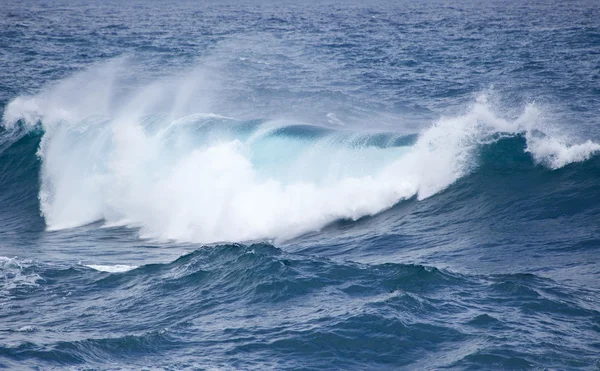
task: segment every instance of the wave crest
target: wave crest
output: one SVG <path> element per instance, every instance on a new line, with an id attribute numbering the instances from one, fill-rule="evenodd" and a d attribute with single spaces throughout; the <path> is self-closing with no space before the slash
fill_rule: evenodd
<path id="1" fill-rule="evenodd" d="M 8 130 L 21 120 L 31 126 L 41 122 L 45 131 L 38 154 L 42 161 L 40 198 L 42 210 L 48 229 L 70 228 L 102 219 L 111 224 L 139 227 L 144 237 L 206 243 L 291 238 L 322 227 L 338 219 L 356 219 L 381 212 L 402 200 L 415 197 L 421 200 L 440 192 L 478 166 L 477 149 L 506 136 L 525 135 L 527 150 L 538 163 L 557 169 L 572 162 L 586 160 L 600 150 L 600 145 L 591 141 L 578 144 L 539 134 L 541 127 L 541 113 L 535 105 L 528 105 L 518 118 L 511 120 L 500 118 L 484 96 L 480 97 L 464 115 L 443 117 L 415 137 L 391 133 L 364 133 L 279 121 L 243 121 L 213 114 L 179 115 L 183 102 L 188 101 L 189 84 L 176 91 L 156 89 L 151 85 L 120 99 L 119 109 L 111 107 L 116 73 L 109 69 L 100 73 L 88 72 L 65 81 L 34 97 L 19 97 L 9 104 L 4 115 L 4 125 Z M 156 114 L 152 102 L 169 101 L 170 96 L 177 96 L 169 113 Z M 94 91 L 94 99 L 76 97 L 82 91 Z"/>

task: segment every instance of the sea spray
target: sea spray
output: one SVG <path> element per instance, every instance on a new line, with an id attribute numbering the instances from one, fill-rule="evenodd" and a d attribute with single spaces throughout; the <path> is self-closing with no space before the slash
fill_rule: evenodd
<path id="1" fill-rule="evenodd" d="M 202 242 L 241 241 L 273 238 L 283 240 L 316 230 L 338 219 L 354 220 L 386 210 L 402 200 L 414 197 L 422 200 L 442 191 L 478 166 L 477 149 L 504 136 L 526 135 L 527 149 L 537 162 L 554 169 L 588 158 L 600 149 L 600 145 L 590 141 L 572 145 L 553 137 L 536 135 L 542 127 L 539 108 L 528 104 L 520 116 L 511 120 L 500 117 L 482 93 L 464 114 L 438 119 L 411 140 L 397 141 L 403 136 L 392 133 L 363 133 L 276 120 L 245 121 L 209 113 L 178 116 L 194 88 L 187 83 L 174 93 L 158 88 L 166 79 L 144 85 L 114 103 L 113 87 L 118 84 L 118 63 L 78 74 L 32 97 L 17 97 L 6 109 L 4 120 L 7 129 L 21 121 L 33 126 L 40 121 L 45 131 L 38 154 L 42 161 L 40 203 L 48 229 L 57 230 L 103 220 L 109 224 L 138 227 L 142 236 L 167 240 Z M 96 96 L 78 99 L 77 92 L 82 88 L 93 91 Z M 377 145 L 370 139 L 383 135 L 388 138 Z M 167 112 L 155 112 L 155 106 L 170 107 Z M 183 81 L 177 75 L 172 81 Z"/>

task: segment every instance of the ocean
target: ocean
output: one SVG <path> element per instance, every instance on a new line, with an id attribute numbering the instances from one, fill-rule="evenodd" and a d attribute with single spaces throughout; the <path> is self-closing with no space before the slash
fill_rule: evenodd
<path id="1" fill-rule="evenodd" d="M 383 1 L 282 1 L 266 0 L 196 1 L 6 0 L 0 8 L 0 369 L 18 370 L 600 370 L 600 1 Z"/>

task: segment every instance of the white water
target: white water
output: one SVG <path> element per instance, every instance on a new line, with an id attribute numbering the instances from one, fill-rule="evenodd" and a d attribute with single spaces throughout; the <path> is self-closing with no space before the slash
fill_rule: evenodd
<path id="1" fill-rule="evenodd" d="M 129 271 L 134 269 L 138 267 L 137 266 L 127 265 L 85 265 L 85 266 L 101 272 L 116 273 L 121 273 Z"/>
<path id="2" fill-rule="evenodd" d="M 26 268 L 28 268 L 34 263 L 30 260 L 20 259 L 16 257 L 10 258 L 11 257 L 0 256 L 0 280 L 3 283 L 0 287 L 0 297 L 5 296 L 13 289 L 25 287 L 34 287 L 38 286 L 38 282 L 43 280 L 38 274 L 32 271 L 27 271 Z"/>
<path id="3" fill-rule="evenodd" d="M 205 243 L 225 241 L 243 241 L 269 238 L 286 239 L 314 230 L 340 218 L 354 219 L 378 213 L 407 198 L 424 199 L 442 191 L 476 166 L 478 147 L 494 133 L 526 133 L 527 149 L 537 162 L 556 169 L 575 161 L 584 161 L 600 149 L 600 145 L 591 141 L 574 145 L 555 137 L 534 135 L 534 131 L 543 129 L 540 110 L 530 104 L 516 120 L 501 119 L 482 95 L 465 114 L 454 117 L 443 117 L 421 133 L 413 146 L 384 148 L 352 145 L 335 133 L 317 139 L 267 136 L 274 128 L 288 125 L 281 122 L 265 122 L 248 135 L 236 134 L 237 121 L 216 115 L 187 113 L 194 76 L 174 79 L 182 84 L 153 83 L 115 99 L 114 87 L 118 82 L 118 64 L 113 64 L 72 77 L 33 97 L 19 97 L 10 103 L 3 115 L 7 128 L 22 120 L 32 126 L 41 121 L 46 131 L 39 150 L 42 166 L 41 207 L 48 229 L 70 228 L 103 219 L 109 224 L 139 227 L 143 237 Z M 218 122 L 217 128 L 201 130 Z M 157 107 L 161 107 L 163 114 L 157 115 Z"/>

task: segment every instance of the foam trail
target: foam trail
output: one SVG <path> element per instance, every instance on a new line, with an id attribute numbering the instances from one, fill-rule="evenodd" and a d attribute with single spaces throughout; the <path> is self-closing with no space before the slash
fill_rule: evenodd
<path id="1" fill-rule="evenodd" d="M 553 169 L 588 158 L 600 150 L 600 145 L 590 141 L 575 145 L 550 137 L 533 135 L 541 126 L 541 112 L 533 105 L 528 105 L 521 116 L 514 120 L 498 118 L 484 96 L 480 97 L 465 114 L 454 117 L 443 117 L 421 133 L 415 141 L 398 142 L 398 136 L 388 132 L 378 146 L 371 143 L 372 136 L 281 122 L 244 122 L 218 115 L 204 114 L 189 115 L 191 85 L 153 83 L 132 92 L 115 103 L 113 88 L 118 81 L 114 65 L 98 73 L 93 70 L 66 81 L 34 97 L 19 97 L 9 104 L 4 116 L 5 126 L 14 126 L 20 120 L 32 125 L 41 120 L 45 130 L 39 153 L 42 163 L 41 207 L 48 229 L 68 228 L 104 219 L 108 224 L 139 227 L 142 237 L 206 243 L 225 241 L 244 241 L 270 238 L 285 239 L 318 229 L 337 219 L 356 219 L 381 212 L 402 200 L 415 197 L 421 200 L 441 191 L 477 167 L 477 151 L 480 146 L 494 140 L 499 132 L 504 135 L 526 134 L 528 150 L 535 160 Z M 97 95 L 93 100 L 76 98 L 80 91 L 93 91 Z M 165 109 L 159 115 L 156 106 Z"/>

